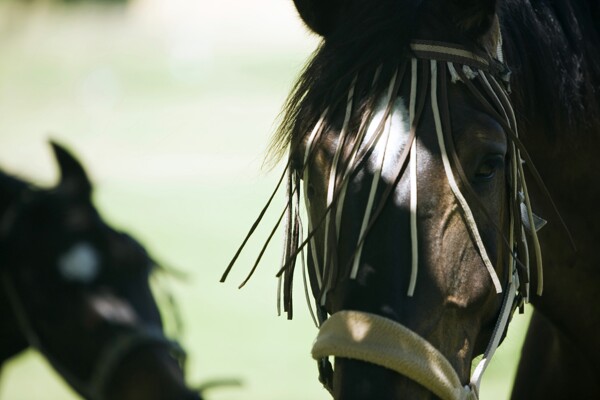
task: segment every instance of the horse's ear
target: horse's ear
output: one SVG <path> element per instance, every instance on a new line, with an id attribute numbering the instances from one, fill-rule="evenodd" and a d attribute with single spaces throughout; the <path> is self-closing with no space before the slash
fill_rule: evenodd
<path id="1" fill-rule="evenodd" d="M 458 29 L 464 34 L 474 39 L 479 39 L 491 29 L 496 16 L 497 4 L 497 0 L 447 0 L 447 11 Z"/>
<path id="2" fill-rule="evenodd" d="M 79 161 L 63 146 L 53 141 L 50 141 L 55 157 L 59 165 L 60 173 L 60 177 L 59 188 L 71 195 L 79 197 L 89 197 L 91 193 L 92 188 L 91 184 L 83 167 Z"/>
<path id="3" fill-rule="evenodd" d="M 341 10 L 348 1 L 349 0 L 294 0 L 294 3 L 299 14 L 302 19 L 309 28 L 316 33 L 324 37 L 333 31 L 340 18 Z"/>

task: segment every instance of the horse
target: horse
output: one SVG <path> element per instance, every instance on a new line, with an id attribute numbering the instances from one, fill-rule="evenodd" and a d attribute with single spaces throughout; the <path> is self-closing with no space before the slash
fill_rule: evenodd
<path id="1" fill-rule="evenodd" d="M 313 346 L 321 381 L 336 399 L 477 399 L 482 375 L 503 338 L 513 313 L 529 302 L 534 308 L 513 389 L 513 399 L 600 398 L 600 312 L 600 256 L 596 244 L 600 238 L 600 157 L 600 5 L 594 0 L 420 0 L 337 1 L 293 0 L 301 19 L 322 41 L 291 92 L 271 148 L 276 159 L 287 153 L 287 164 L 274 193 L 286 182 L 286 204 L 275 226 L 285 221 L 284 256 L 279 273 L 284 310 L 292 317 L 292 287 L 297 263 L 307 275 L 319 332 Z M 223 275 L 223 280 L 274 199 L 272 195 Z M 473 359 L 483 353 L 473 371 Z M 308 218 L 303 222 L 302 202 Z"/>
<path id="2" fill-rule="evenodd" d="M 160 313 L 149 285 L 149 277 L 157 267 L 146 250 L 133 238 L 108 226 L 94 206 L 92 200 L 92 185 L 81 163 L 61 145 L 52 142 L 53 153 L 60 168 L 60 181 L 54 188 L 42 189 L 3 172 L 0 176 L 0 267 L 2 283 L 0 287 L 0 313 L 1 319 L 0 364 L 30 346 L 39 351 L 65 380 L 85 399 L 143 400 L 162 399 L 201 400 L 199 393 L 186 387 L 183 370 L 185 353 L 179 344 L 165 336 Z"/>

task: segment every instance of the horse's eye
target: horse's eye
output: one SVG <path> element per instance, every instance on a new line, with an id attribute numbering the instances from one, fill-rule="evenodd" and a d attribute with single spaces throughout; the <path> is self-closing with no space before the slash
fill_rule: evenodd
<path id="1" fill-rule="evenodd" d="M 504 155 L 493 155 L 493 156 L 489 156 L 484 159 L 479 166 L 474 175 L 475 180 L 479 182 L 483 182 L 490 181 L 496 175 L 497 171 L 504 167 Z"/>

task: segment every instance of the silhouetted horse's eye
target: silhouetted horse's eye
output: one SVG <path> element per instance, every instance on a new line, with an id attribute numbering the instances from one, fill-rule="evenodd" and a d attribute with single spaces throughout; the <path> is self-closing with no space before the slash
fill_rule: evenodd
<path id="1" fill-rule="evenodd" d="M 94 281 L 100 272 L 100 255 L 94 245 L 85 241 L 81 241 L 72 246 L 58 258 L 58 267 L 62 277 L 66 280 L 71 282 L 90 283 Z"/>

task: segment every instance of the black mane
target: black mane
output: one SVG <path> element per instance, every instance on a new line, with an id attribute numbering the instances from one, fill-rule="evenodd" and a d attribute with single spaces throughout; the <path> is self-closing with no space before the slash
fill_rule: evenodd
<path id="1" fill-rule="evenodd" d="M 313 127 L 325 108 L 329 107 L 331 115 L 340 115 L 339 108 L 345 105 L 347 95 L 354 78 L 357 77 L 356 93 L 360 99 L 376 99 L 384 91 L 392 76 L 408 55 L 410 39 L 414 36 L 418 17 L 421 11 L 422 0 L 414 1 L 382 0 L 378 1 L 360 1 L 350 2 L 343 10 L 343 14 L 333 31 L 327 35 L 308 63 L 292 91 L 283 110 L 283 119 L 271 146 L 275 156 L 281 156 L 289 144 L 300 138 Z M 373 88 L 371 87 L 377 73 L 378 78 Z"/>
<path id="2" fill-rule="evenodd" d="M 515 110 L 521 117 L 526 114 L 529 119 L 519 118 L 522 128 L 541 127 L 551 139 L 560 139 L 559 134 L 572 139 L 571 131 L 576 131 L 586 134 L 599 134 L 600 118 L 600 3 L 596 0 L 504 0 L 500 12 L 500 17 L 508 62 L 513 72 L 513 83 Z"/>
<path id="3" fill-rule="evenodd" d="M 600 8 L 598 0 L 502 0 L 498 5 L 507 63 L 512 70 L 515 107 L 522 128 L 542 127 L 552 139 L 557 131 L 566 133 L 576 130 L 585 134 L 592 134 L 600 124 Z M 348 2 L 333 31 L 329 32 L 308 63 L 288 99 L 283 111 L 283 119 L 270 147 L 274 156 L 281 156 L 288 146 L 296 142 L 312 129 L 325 108 L 329 107 L 330 115 L 341 116 L 353 78 L 357 77 L 356 94 L 362 107 L 371 103 L 382 94 L 393 74 L 407 58 L 409 41 L 415 37 L 418 20 L 425 7 L 431 8 L 431 3 L 423 0 L 414 1 L 380 0 Z M 375 75 L 379 74 L 376 84 L 371 88 Z M 336 125 L 341 121 L 329 121 L 325 123 Z"/>

